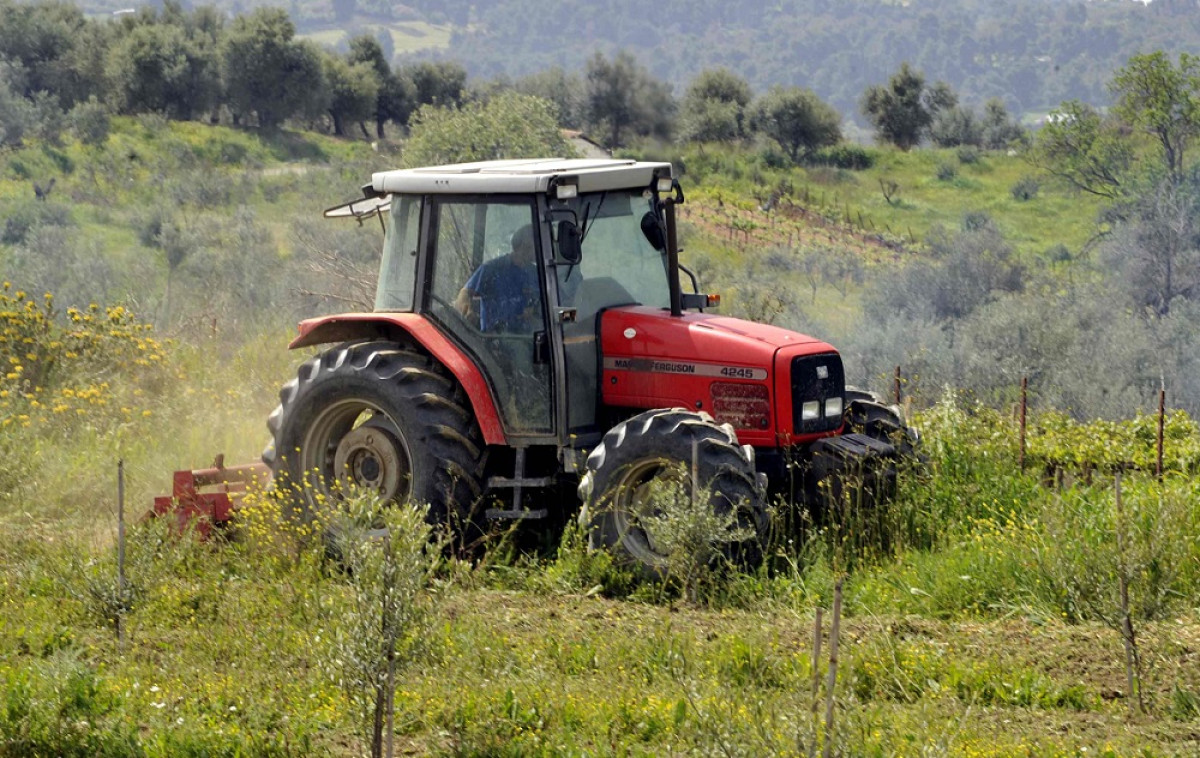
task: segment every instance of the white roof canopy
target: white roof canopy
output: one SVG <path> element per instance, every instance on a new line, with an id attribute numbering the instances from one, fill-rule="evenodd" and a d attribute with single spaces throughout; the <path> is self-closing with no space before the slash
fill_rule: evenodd
<path id="1" fill-rule="evenodd" d="M 376 192 L 403 194 L 540 193 L 547 192 L 554 177 L 576 177 L 579 193 L 643 187 L 649 187 L 655 176 L 662 178 L 671 176 L 671 164 L 667 163 L 614 159 L 572 159 L 552 158 L 489 161 L 379 172 L 372 175 L 372 185 Z"/>

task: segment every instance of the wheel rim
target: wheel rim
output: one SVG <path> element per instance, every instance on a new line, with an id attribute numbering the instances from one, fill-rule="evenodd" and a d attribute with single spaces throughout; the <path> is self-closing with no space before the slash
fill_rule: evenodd
<path id="1" fill-rule="evenodd" d="M 662 514 L 654 498 L 677 496 L 681 492 L 686 492 L 686 484 L 679 470 L 664 459 L 651 459 L 630 466 L 621 478 L 612 502 L 612 518 L 621 542 L 627 553 L 636 560 L 649 566 L 661 566 L 667 561 L 661 537 L 655 533 L 656 517 Z"/>
<path id="2" fill-rule="evenodd" d="M 303 436 L 300 457 L 306 482 L 315 493 L 330 494 L 331 482 L 337 481 L 342 489 L 356 488 L 375 492 L 387 500 L 404 500 L 411 492 L 412 458 L 396 423 L 380 407 L 366 400 L 353 398 L 329 404 L 319 412 Z"/>

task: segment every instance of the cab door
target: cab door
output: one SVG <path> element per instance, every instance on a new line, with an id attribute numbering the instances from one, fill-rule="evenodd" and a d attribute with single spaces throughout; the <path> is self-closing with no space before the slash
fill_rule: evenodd
<path id="1" fill-rule="evenodd" d="M 534 441 L 555 435 L 552 374 L 547 345 L 548 323 L 542 243 L 536 222 L 534 202 L 529 198 L 493 196 L 434 196 L 427 197 L 429 212 L 425 238 L 428 273 L 424 295 L 424 310 L 471 355 L 488 379 L 506 434 L 510 439 Z M 511 255 L 514 232 L 529 225 L 534 231 L 535 254 L 529 278 L 536 284 L 522 289 L 529 315 L 519 328 L 498 328 L 480 316 L 489 304 L 467 296 L 468 306 L 463 308 L 465 286 L 481 268 L 493 272 L 504 265 L 503 257 Z M 508 272 L 524 277 L 524 272 Z"/>

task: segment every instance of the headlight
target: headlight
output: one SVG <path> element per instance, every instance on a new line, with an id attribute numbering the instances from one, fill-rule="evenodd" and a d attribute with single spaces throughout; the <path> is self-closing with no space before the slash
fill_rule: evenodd
<path id="1" fill-rule="evenodd" d="M 836 417 L 841 415 L 843 411 L 843 401 L 841 397 L 833 397 L 827 399 L 825 403 L 825 416 L 828 418 Z"/>
<path id="2" fill-rule="evenodd" d="M 801 413 L 801 417 L 803 421 L 809 421 L 818 419 L 820 416 L 820 403 L 817 401 L 809 401 L 802 404 Z"/>

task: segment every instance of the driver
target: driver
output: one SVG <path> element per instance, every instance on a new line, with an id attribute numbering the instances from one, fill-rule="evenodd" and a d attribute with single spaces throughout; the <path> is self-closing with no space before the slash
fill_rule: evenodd
<path id="1" fill-rule="evenodd" d="M 455 306 L 465 316 L 472 316 L 476 299 L 481 330 L 487 332 L 517 332 L 531 330 L 540 320 L 540 291 L 535 258 L 535 246 L 532 226 L 527 224 L 517 229 L 510 238 L 511 251 L 507 254 L 484 263 L 471 275 L 456 297 Z"/>

